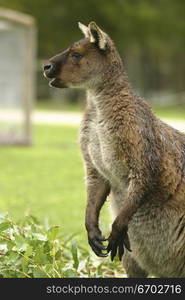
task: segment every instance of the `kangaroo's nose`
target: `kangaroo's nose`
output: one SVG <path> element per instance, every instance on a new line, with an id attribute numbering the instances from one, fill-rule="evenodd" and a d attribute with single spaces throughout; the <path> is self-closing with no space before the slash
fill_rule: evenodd
<path id="1" fill-rule="evenodd" d="M 43 66 L 44 74 L 44 76 L 48 78 L 53 78 L 57 75 L 55 74 L 56 72 L 56 68 L 55 64 L 54 64 L 50 62 L 48 63 Z"/>
<path id="2" fill-rule="evenodd" d="M 44 66 L 43 68 L 45 72 L 47 72 L 51 71 L 53 67 L 52 63 L 49 63 L 45 65 Z"/>

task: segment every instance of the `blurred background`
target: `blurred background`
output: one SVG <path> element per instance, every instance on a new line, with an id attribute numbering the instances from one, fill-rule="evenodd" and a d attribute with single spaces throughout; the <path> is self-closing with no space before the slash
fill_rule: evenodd
<path id="1" fill-rule="evenodd" d="M 60 0 L 0 0 L 0 64 L 1 68 L 0 81 L 0 167 L 0 211 L 7 211 L 17 218 L 26 213 L 31 213 L 44 220 L 49 219 L 52 223 L 61 224 L 64 233 L 78 233 L 81 239 L 85 239 L 84 221 L 85 197 L 84 171 L 78 144 L 78 129 L 82 111 L 85 104 L 85 94 L 83 90 L 59 90 L 50 88 L 42 73 L 42 66 L 45 60 L 63 50 L 72 43 L 82 38 L 82 34 L 78 28 L 77 23 L 79 21 L 87 25 L 90 21 L 94 21 L 111 36 L 117 46 L 122 57 L 132 85 L 135 91 L 146 98 L 156 113 L 167 122 L 180 130 L 185 130 L 185 20 L 184 16 L 185 6 L 185 1 L 179 0 L 90 0 L 86 1 Z M 106 206 L 102 216 L 102 227 L 107 231 L 110 223 Z M 22 147 L 29 144 L 31 147 Z"/>

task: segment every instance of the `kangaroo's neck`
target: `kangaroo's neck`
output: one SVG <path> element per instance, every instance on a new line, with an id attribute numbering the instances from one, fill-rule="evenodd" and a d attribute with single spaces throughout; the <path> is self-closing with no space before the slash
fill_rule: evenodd
<path id="1" fill-rule="evenodd" d="M 119 72 L 113 76 L 110 72 L 107 74 L 105 74 L 101 84 L 97 88 L 89 89 L 87 93 L 87 97 L 89 105 L 92 105 L 96 110 L 98 114 L 105 118 L 108 116 L 110 119 L 110 115 L 116 114 L 120 110 L 127 109 L 128 105 L 132 105 L 134 99 L 134 95 L 129 83 L 127 76 L 124 72 Z"/>

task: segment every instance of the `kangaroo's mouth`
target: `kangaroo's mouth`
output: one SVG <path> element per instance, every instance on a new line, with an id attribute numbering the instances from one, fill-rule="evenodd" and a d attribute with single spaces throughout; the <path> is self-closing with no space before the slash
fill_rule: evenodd
<path id="1" fill-rule="evenodd" d="M 47 76 L 47 75 L 44 71 L 44 77 L 50 80 L 49 82 L 49 86 L 57 88 L 66 88 L 67 86 L 63 83 L 61 79 L 56 77 L 52 78 Z"/>
<path id="2" fill-rule="evenodd" d="M 62 83 L 60 79 L 58 78 L 52 78 L 54 79 L 50 80 L 49 85 L 52 87 L 61 88 Z"/>
<path id="3" fill-rule="evenodd" d="M 49 84 L 51 87 L 60 88 L 67 88 L 67 85 L 64 84 L 61 80 L 62 79 L 56 78 L 52 79 L 49 83 Z"/>

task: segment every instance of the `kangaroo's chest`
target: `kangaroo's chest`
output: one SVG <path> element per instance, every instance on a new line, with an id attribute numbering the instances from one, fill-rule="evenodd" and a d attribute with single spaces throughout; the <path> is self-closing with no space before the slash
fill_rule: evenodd
<path id="1" fill-rule="evenodd" d="M 95 167 L 103 177 L 109 181 L 111 185 L 119 185 L 128 173 L 128 170 L 125 163 L 122 155 L 120 155 L 120 150 L 115 138 L 108 132 L 107 132 L 105 128 L 95 123 L 92 123 L 89 133 L 89 138 L 88 151 L 92 162 Z"/>

